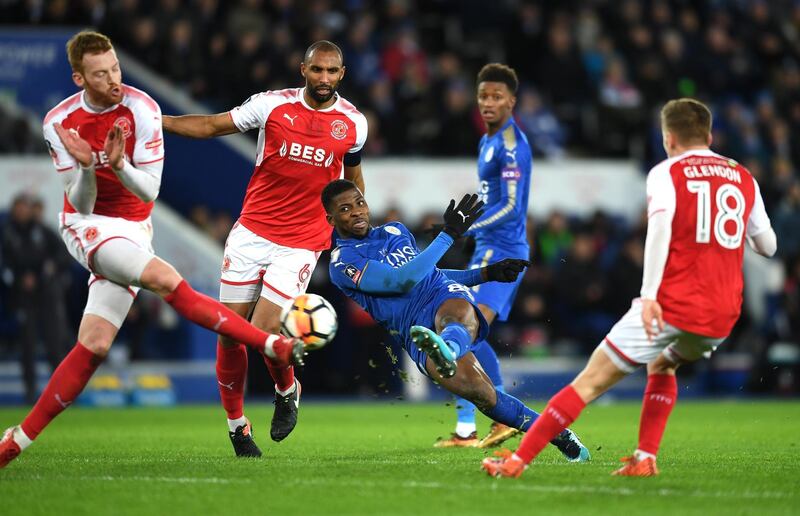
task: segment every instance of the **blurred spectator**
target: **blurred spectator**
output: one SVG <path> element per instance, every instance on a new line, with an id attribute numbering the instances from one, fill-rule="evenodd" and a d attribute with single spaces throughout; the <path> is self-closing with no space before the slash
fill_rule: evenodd
<path id="1" fill-rule="evenodd" d="M 778 207 L 774 216 L 773 224 L 778 240 L 778 254 L 788 258 L 800 255 L 800 180 L 795 179 L 788 189 L 786 197 Z"/>
<path id="2" fill-rule="evenodd" d="M 600 128 L 599 132 L 602 136 L 597 143 L 598 147 L 604 152 L 619 155 L 627 155 L 633 142 L 641 139 L 642 127 L 645 122 L 644 113 L 640 108 L 642 104 L 642 95 L 628 79 L 623 61 L 615 57 L 609 62 L 600 86 L 599 109 Z"/>
<path id="3" fill-rule="evenodd" d="M 525 132 L 535 156 L 542 156 L 553 159 L 563 158 L 564 152 L 565 132 L 559 121 L 548 107 L 543 104 L 541 98 L 537 92 L 530 88 L 524 88 L 519 95 L 515 111 L 515 117 Z"/>
<path id="4" fill-rule="evenodd" d="M 454 156 L 463 155 L 465 149 L 473 149 L 477 148 L 479 137 L 472 124 L 473 99 L 471 90 L 461 80 L 451 82 L 444 93 L 444 108 L 441 114 L 439 133 L 436 145 L 434 149 L 436 154 L 444 156 Z"/>
<path id="5" fill-rule="evenodd" d="M 572 244 L 574 238 L 564 214 L 556 211 L 552 213 L 546 221 L 545 226 L 539 234 L 538 242 L 538 246 L 543 263 L 549 266 L 555 266 L 560 259 L 564 257 Z"/>
<path id="6" fill-rule="evenodd" d="M 30 403 L 35 402 L 37 396 L 36 371 L 37 343 L 41 340 L 45 346 L 47 359 L 53 370 L 58 365 L 68 349 L 72 339 L 67 326 L 64 276 L 70 260 L 59 238 L 36 218 L 40 212 L 39 202 L 22 193 L 13 200 L 9 216 L 0 233 L 2 252 L 2 277 L 9 290 L 9 305 L 17 320 L 19 330 L 16 341 L 21 360 L 26 401 Z"/>
<path id="7" fill-rule="evenodd" d="M 620 317 L 628 310 L 633 299 L 640 297 L 639 293 L 641 289 L 641 280 L 643 272 L 644 242 L 642 238 L 636 235 L 631 235 L 624 242 L 620 253 L 614 261 L 608 275 L 610 287 L 608 291 L 606 308 L 616 317 Z"/>
<path id="8" fill-rule="evenodd" d="M 578 341 L 585 351 L 589 351 L 597 345 L 614 322 L 613 316 L 606 314 L 607 283 L 596 253 L 592 236 L 585 228 L 575 234 L 571 249 L 556 273 L 555 286 L 556 295 L 559 302 L 559 319 L 561 328 L 565 335 Z"/>
<path id="9" fill-rule="evenodd" d="M 581 110 L 590 97 L 588 87 L 590 83 L 580 55 L 574 43 L 568 20 L 563 17 L 551 24 L 548 30 L 546 47 L 540 58 L 536 69 L 535 82 L 540 88 L 557 115 L 569 128 L 569 133 L 577 138 L 582 135 L 581 118 Z"/>

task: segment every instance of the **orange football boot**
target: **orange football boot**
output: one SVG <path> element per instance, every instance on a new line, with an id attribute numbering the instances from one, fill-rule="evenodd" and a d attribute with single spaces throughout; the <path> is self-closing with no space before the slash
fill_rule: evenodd
<path id="1" fill-rule="evenodd" d="M 509 478 L 516 478 L 520 477 L 524 470 L 527 469 L 527 465 L 518 457 L 513 454 L 510 450 L 503 449 L 493 453 L 497 458 L 492 458 L 488 457 L 482 460 L 481 468 L 490 476 L 498 478 L 502 477 Z"/>
<path id="2" fill-rule="evenodd" d="M 477 432 L 472 432 L 468 437 L 462 437 L 455 433 L 451 434 L 450 438 L 437 440 L 434 444 L 434 447 L 439 448 L 462 447 L 475 447 L 478 445 L 479 441 L 477 437 Z"/>
<path id="3" fill-rule="evenodd" d="M 0 468 L 4 468 L 6 466 L 21 453 L 21 448 L 13 439 L 13 432 L 15 427 L 7 429 L 0 440 Z"/>
<path id="4" fill-rule="evenodd" d="M 477 445 L 478 448 L 488 448 L 498 446 L 510 438 L 522 432 L 517 429 L 498 422 L 493 422 L 488 433 Z"/>
<path id="5" fill-rule="evenodd" d="M 648 457 L 638 461 L 634 455 L 620 459 L 625 465 L 611 473 L 612 475 L 617 476 L 651 477 L 659 474 L 655 459 Z"/>

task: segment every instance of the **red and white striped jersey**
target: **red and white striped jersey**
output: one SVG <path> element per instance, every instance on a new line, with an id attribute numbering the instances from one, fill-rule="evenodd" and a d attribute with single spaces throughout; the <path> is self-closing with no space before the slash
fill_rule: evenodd
<path id="1" fill-rule="evenodd" d="M 657 298 L 662 307 L 664 320 L 682 330 L 709 337 L 720 338 L 729 334 L 741 311 L 743 284 L 742 266 L 745 236 L 753 236 L 769 229 L 770 225 L 757 182 L 746 169 L 735 161 L 708 150 L 693 150 L 661 162 L 650 171 L 647 180 L 648 216 L 663 211 L 674 214 L 669 252 Z"/>
<path id="2" fill-rule="evenodd" d="M 119 104 L 99 112 L 86 105 L 84 91 L 76 93 L 60 103 L 46 115 L 43 124 L 44 137 L 48 145 L 56 170 L 60 173 L 77 169 L 80 165 L 68 154 L 54 128 L 54 124 L 59 123 L 66 129 L 73 129 L 90 144 L 95 157 L 97 185 L 97 195 L 93 214 L 139 221 L 148 218 L 154 202 L 143 202 L 124 186 L 111 168 L 104 150 L 105 139 L 110 129 L 117 125 L 121 128 L 125 139 L 125 158 L 135 167 L 164 160 L 161 112 L 160 107 L 149 95 L 128 85 L 123 85 L 124 99 Z M 64 195 L 64 213 L 77 212 Z"/>
<path id="3" fill-rule="evenodd" d="M 240 106 L 229 111 L 234 123 L 241 132 L 257 128 L 259 132 L 254 172 L 247 189 L 240 218 L 242 224 L 257 235 L 284 246 L 319 251 L 330 247 L 331 227 L 327 224 L 320 196 L 323 188 L 331 181 L 342 177 L 344 154 L 357 152 L 363 147 L 367 136 L 367 119 L 350 103 L 340 96 L 328 109 L 314 110 L 303 99 L 304 88 L 296 88 L 258 93 L 252 96 Z"/>

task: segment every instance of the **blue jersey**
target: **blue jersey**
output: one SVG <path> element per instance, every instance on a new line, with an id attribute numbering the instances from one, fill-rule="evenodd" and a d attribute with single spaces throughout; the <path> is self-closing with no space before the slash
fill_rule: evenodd
<path id="1" fill-rule="evenodd" d="M 436 310 L 448 298 L 456 297 L 463 298 L 474 305 L 474 301 L 469 288 L 448 278 L 441 270 L 436 267 L 405 293 L 378 294 L 365 292 L 359 289 L 361 275 L 369 261 L 381 262 L 395 269 L 414 259 L 420 252 L 413 236 L 402 223 L 393 222 L 371 229 L 363 239 L 337 238 L 337 247 L 332 251 L 329 269 L 332 282 L 366 311 L 395 337 L 418 364 L 419 352 L 411 343 L 409 331 L 414 324 L 433 328 Z M 489 328 L 478 311 L 481 339 Z"/>
<path id="2" fill-rule="evenodd" d="M 480 183 L 479 195 L 486 204 L 483 215 L 471 227 L 468 233 L 475 237 L 478 247 L 485 243 L 501 247 L 527 245 L 526 224 L 532 162 L 531 150 L 525 135 L 515 122 L 512 117 L 503 128 L 492 136 L 484 135 L 479 143 L 478 172 Z"/>

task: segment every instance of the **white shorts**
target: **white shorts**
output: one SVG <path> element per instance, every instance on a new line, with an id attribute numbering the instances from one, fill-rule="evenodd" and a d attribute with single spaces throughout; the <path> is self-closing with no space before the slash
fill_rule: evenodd
<path id="1" fill-rule="evenodd" d="M 223 262 L 221 270 L 220 301 L 231 303 L 243 303 L 256 301 L 259 295 L 281 307 L 288 300 L 304 294 L 321 252 L 288 247 L 277 244 L 256 234 L 237 222 L 232 229 L 226 241 Z"/>
<path id="2" fill-rule="evenodd" d="M 619 369 L 629 373 L 650 362 L 662 354 L 673 363 L 690 362 L 703 358 L 709 358 L 711 354 L 726 338 L 712 338 L 687 332 L 665 322 L 665 328 L 649 342 L 641 319 L 642 309 L 641 299 L 633 299 L 631 308 L 613 327 L 598 348 L 603 350 Z"/>
<path id="3" fill-rule="evenodd" d="M 147 263 L 154 255 L 152 244 L 153 229 L 149 218 L 139 222 L 113 217 L 107 217 L 99 215 L 83 215 L 72 213 L 60 213 L 61 224 L 60 229 L 62 238 L 70 254 L 85 268 L 91 273 L 88 281 L 89 293 L 84 313 L 90 313 L 104 318 L 118 328 L 122 325 L 140 288 L 129 284 L 131 278 L 138 278 Z M 128 280 L 113 278 L 111 280 L 96 272 L 93 262 L 96 252 L 108 243 L 123 238 L 128 246 L 132 244 L 143 251 L 134 257 L 128 256 L 123 264 L 107 264 L 107 268 L 118 268 Z"/>

